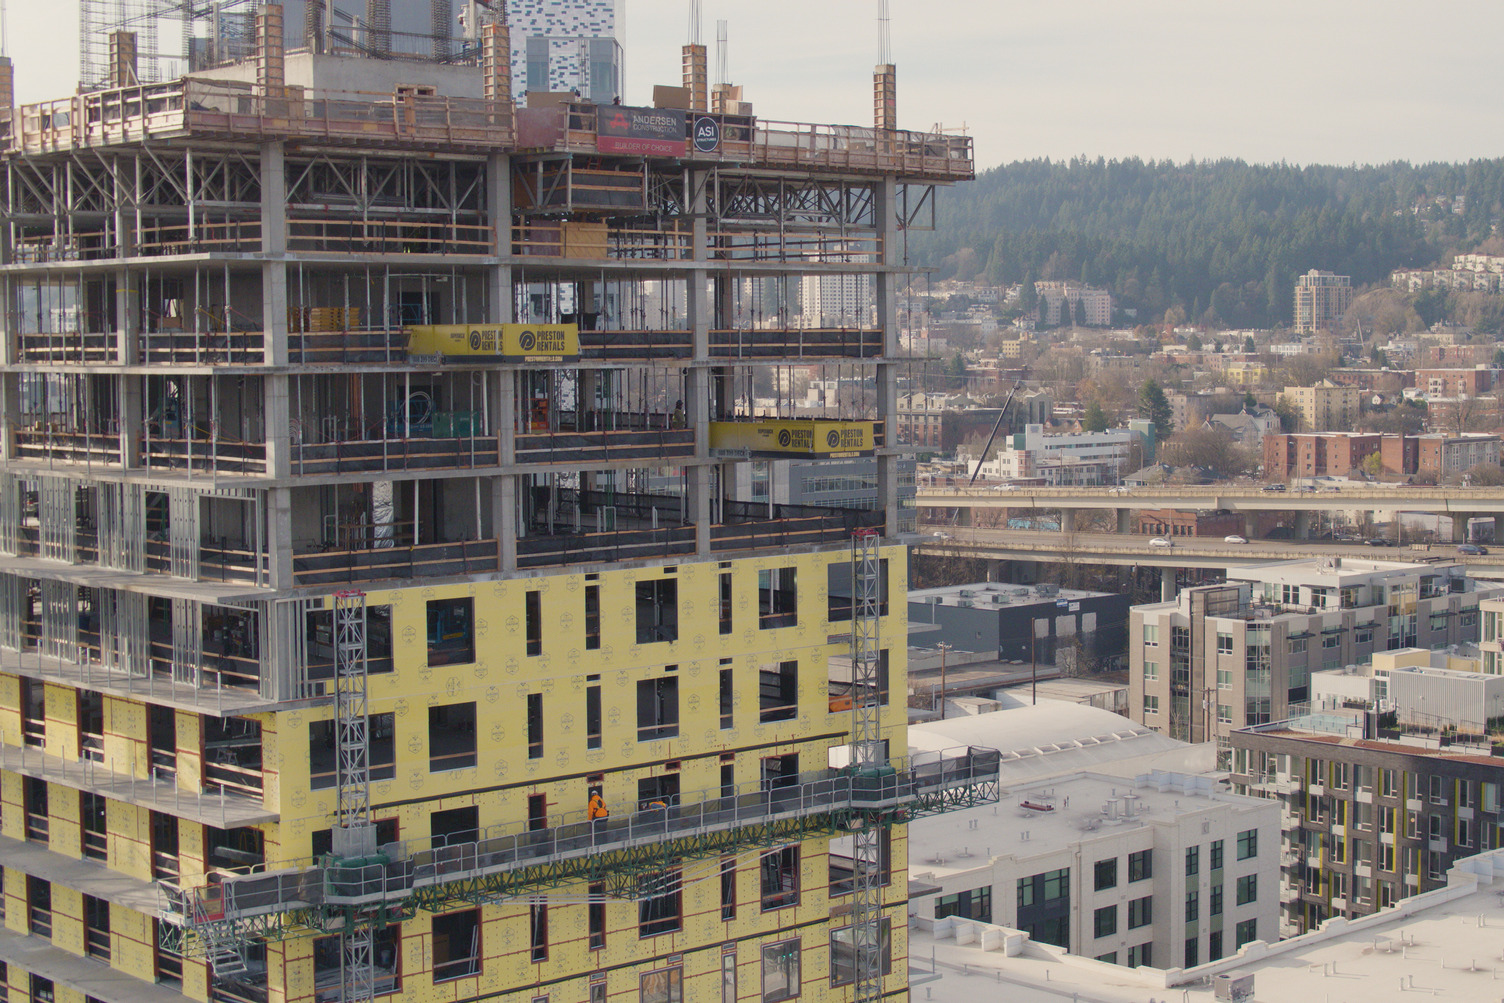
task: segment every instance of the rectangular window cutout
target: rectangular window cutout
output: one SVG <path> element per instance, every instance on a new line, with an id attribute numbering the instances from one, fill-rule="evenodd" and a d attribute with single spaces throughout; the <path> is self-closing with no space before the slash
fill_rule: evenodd
<path id="1" fill-rule="evenodd" d="M 679 733 L 679 703 L 677 678 L 659 678 L 638 681 L 637 688 L 638 741 L 649 741 L 676 737 Z"/>
<path id="2" fill-rule="evenodd" d="M 786 661 L 778 663 L 761 665 L 759 673 L 759 720 L 764 723 L 796 719 L 798 710 L 798 661 Z"/>
<path id="3" fill-rule="evenodd" d="M 428 665 L 435 666 L 471 663 L 475 661 L 473 598 L 463 597 L 443 600 L 429 600 L 427 604 L 427 631 Z"/>
<path id="4" fill-rule="evenodd" d="M 792 567 L 759 570 L 759 604 L 760 628 L 768 629 L 797 626 L 797 602 L 796 569 Z"/>
<path id="5" fill-rule="evenodd" d="M 678 637 L 678 613 L 677 598 L 678 582 L 674 579 L 660 579 L 638 583 L 635 587 L 636 607 L 636 638 L 638 644 L 676 641 Z"/>
<path id="6" fill-rule="evenodd" d="M 476 723 L 476 703 L 470 702 L 428 708 L 430 772 L 437 772 L 475 767 L 477 762 Z"/>

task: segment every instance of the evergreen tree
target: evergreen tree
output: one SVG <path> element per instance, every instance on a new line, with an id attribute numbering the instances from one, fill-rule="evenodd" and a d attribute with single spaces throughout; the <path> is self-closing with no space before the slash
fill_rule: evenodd
<path id="1" fill-rule="evenodd" d="M 1250 334 L 1249 336 L 1245 336 L 1243 344 L 1243 352 L 1248 353 L 1252 353 L 1256 352 L 1256 345 L 1253 338 Z"/>
<path id="2" fill-rule="evenodd" d="M 1082 426 L 1084 432 L 1102 432 L 1108 428 L 1108 420 L 1106 414 L 1096 401 L 1092 401 L 1088 406 L 1082 419 Z"/>
<path id="3" fill-rule="evenodd" d="M 1021 285 L 1019 304 L 1022 316 L 1029 317 L 1037 319 L 1038 309 L 1038 298 L 1036 293 L 1034 276 L 1032 271 L 1027 271 L 1024 276 Z"/>
<path id="4" fill-rule="evenodd" d="M 1144 383 L 1140 391 L 1137 412 L 1140 417 L 1154 422 L 1157 441 L 1164 442 L 1173 432 L 1173 424 L 1171 407 L 1163 390 L 1157 382 L 1151 378 Z"/>

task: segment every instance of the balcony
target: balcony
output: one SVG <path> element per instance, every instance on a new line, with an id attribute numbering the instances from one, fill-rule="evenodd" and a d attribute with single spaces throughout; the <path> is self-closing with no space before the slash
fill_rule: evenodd
<path id="1" fill-rule="evenodd" d="M 291 470 L 295 475 L 338 474 L 391 471 L 410 471 L 493 467 L 499 465 L 499 446 L 495 435 L 477 435 L 455 437 L 433 437 L 356 439 L 309 443 L 297 436 L 291 451 Z M 467 420 L 462 427 L 470 428 Z"/>
<path id="2" fill-rule="evenodd" d="M 121 438 L 117 431 L 100 430 L 90 431 L 79 430 L 58 422 L 34 421 L 14 427 L 12 435 L 14 457 L 19 460 L 30 460 L 48 464 L 111 465 L 122 465 Z"/>
<path id="3" fill-rule="evenodd" d="M 640 413 L 614 412 L 599 419 L 610 423 L 610 429 L 577 431 L 574 413 L 566 412 L 560 415 L 561 432 L 519 434 L 515 442 L 515 463 L 520 464 L 603 464 L 632 461 L 661 461 L 692 458 L 695 453 L 694 431 L 667 428 L 667 415 Z"/>

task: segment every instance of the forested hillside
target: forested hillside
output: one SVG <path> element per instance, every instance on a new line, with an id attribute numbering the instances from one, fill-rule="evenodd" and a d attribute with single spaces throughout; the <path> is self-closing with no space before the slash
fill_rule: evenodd
<path id="1" fill-rule="evenodd" d="M 1392 268 L 1426 266 L 1453 252 L 1471 250 L 1494 235 L 1504 209 L 1504 160 L 1415 166 L 1405 163 L 1358 167 L 1257 165 L 1235 160 L 1185 163 L 1076 159 L 1068 162 L 1024 161 L 985 171 L 976 181 L 941 192 L 936 232 L 912 235 L 911 260 L 936 267 L 938 277 L 984 278 L 997 283 L 1053 279 L 1079 280 L 1111 288 L 1122 307 L 1138 309 L 1140 320 L 1157 319 L 1168 310 L 1228 326 L 1269 326 L 1290 321 L 1293 278 L 1313 267 L 1352 276 L 1355 285 L 1384 281 Z"/>

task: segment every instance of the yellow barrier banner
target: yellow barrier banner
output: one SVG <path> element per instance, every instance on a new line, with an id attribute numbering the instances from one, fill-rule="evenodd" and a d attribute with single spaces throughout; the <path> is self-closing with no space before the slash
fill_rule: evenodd
<path id="1" fill-rule="evenodd" d="M 501 325 L 420 325 L 408 328 L 410 355 L 461 358 L 485 357 L 526 359 L 578 357 L 580 351 L 577 325 L 545 325 L 505 324 Z"/>
<path id="2" fill-rule="evenodd" d="M 710 448 L 716 456 L 826 456 L 839 457 L 871 455 L 875 448 L 875 423 L 869 421 L 801 420 L 762 419 L 742 422 L 710 422 Z"/>

